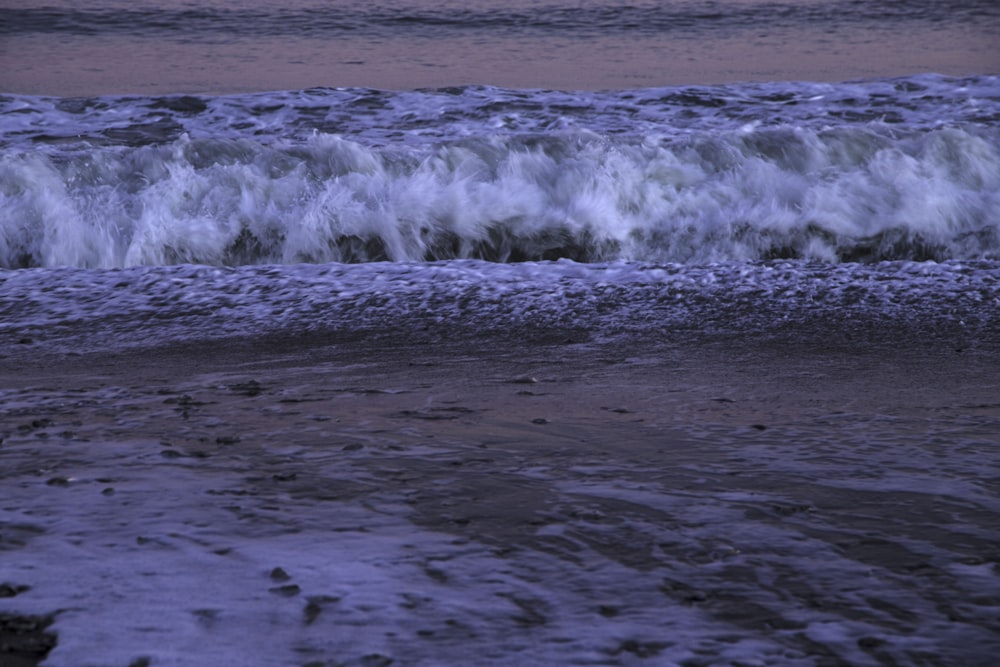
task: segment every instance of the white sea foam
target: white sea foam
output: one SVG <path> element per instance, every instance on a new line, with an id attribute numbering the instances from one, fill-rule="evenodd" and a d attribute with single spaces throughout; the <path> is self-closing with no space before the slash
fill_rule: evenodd
<path id="1" fill-rule="evenodd" d="M 194 96 L 67 98 L 0 95 L 0 145 L 58 152 L 78 147 L 162 143 L 186 134 L 197 139 L 305 140 L 315 132 L 348 136 L 368 145 L 417 144 L 491 135 L 536 135 L 580 131 L 619 136 L 670 136 L 780 126 L 820 129 L 833 126 L 887 123 L 898 133 L 958 124 L 996 124 L 1000 76 L 948 77 L 926 74 L 894 79 L 835 83 L 783 82 L 653 88 L 596 92 L 506 89 L 487 86 L 393 92 L 356 88 L 326 88 L 211 97 Z"/>
<path id="2" fill-rule="evenodd" d="M 620 259 L 668 262 L 736 261 L 785 257 L 826 261 L 896 259 L 976 259 L 1000 257 L 1000 147 L 995 130 L 944 128 L 897 139 L 889 130 L 872 127 L 825 130 L 774 128 L 684 139 L 615 140 L 586 133 L 529 139 L 481 138 L 424 147 L 373 147 L 330 135 L 316 135 L 299 144 L 267 146 L 247 140 L 197 140 L 184 137 L 167 145 L 91 151 L 71 155 L 7 152 L 0 160 L 2 223 L 0 230 L 0 260 L 6 267 L 39 266 L 113 267 L 183 263 L 226 264 L 478 258 L 501 261 L 566 257 L 589 261 Z"/>
<path id="3" fill-rule="evenodd" d="M 13 96 L 0 97 L 0 266 L 116 267 L 174 263 L 237 264 L 474 258 L 502 261 L 566 257 L 588 261 L 621 259 L 663 262 L 739 261 L 780 257 L 820 260 L 941 259 L 995 259 L 1000 251 L 1000 149 L 997 127 L 1000 78 L 986 76 L 957 79 L 925 75 L 893 80 L 839 84 L 779 83 L 587 93 L 506 90 L 484 87 L 391 93 L 359 89 L 326 89 L 229 97 L 103 98 L 77 100 Z"/>
<path id="4" fill-rule="evenodd" d="M 299 335 L 328 332 L 403 333 L 417 341 L 422 331 L 479 334 L 491 332 L 515 337 L 542 330 L 578 330 L 599 337 L 628 333 L 667 340 L 684 332 L 761 334 L 791 324 L 823 320 L 827 326 L 849 331 L 882 322 L 909 329 L 945 332 L 958 346 L 992 340 L 1000 310 L 1000 268 L 997 262 L 943 263 L 818 264 L 794 261 L 687 266 L 632 263 L 584 264 L 568 261 L 509 264 L 458 260 L 434 263 L 380 263 L 243 267 L 231 268 L 188 265 L 117 270 L 43 269 L 0 271 L 0 330 L 12 353 L 21 338 L 53 351 L 86 352 L 264 334 Z"/>

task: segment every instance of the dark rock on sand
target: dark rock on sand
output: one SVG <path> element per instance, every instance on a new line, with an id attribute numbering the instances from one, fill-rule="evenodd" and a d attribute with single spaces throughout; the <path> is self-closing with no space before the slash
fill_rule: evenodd
<path id="1" fill-rule="evenodd" d="M 25 585 L 19 585 L 7 583 L 0 584 L 0 598 L 14 597 L 30 589 L 30 587 Z"/>
<path id="2" fill-rule="evenodd" d="M 307 603 L 304 609 L 304 617 L 306 626 L 313 623 L 322 612 L 325 605 L 335 604 L 341 599 L 337 596 L 321 595 L 317 596 L 311 596 L 307 598 Z"/>
<path id="3" fill-rule="evenodd" d="M 364 667 L 388 667 L 393 664 L 394 660 L 392 658 L 379 654 L 370 654 L 364 656 L 361 660 L 361 664 Z"/>
<path id="4" fill-rule="evenodd" d="M 249 397 L 254 397 L 258 395 L 263 391 L 263 387 L 255 380 L 252 379 L 244 383 L 238 383 L 229 385 L 229 389 L 238 394 Z"/>
<path id="5" fill-rule="evenodd" d="M 45 616 L 21 616 L 9 614 L 0 614 L 0 662 L 6 667 L 33 667 L 43 660 L 57 643 L 56 635 L 45 631 L 55 619 Z"/>
<path id="6" fill-rule="evenodd" d="M 295 584 L 289 584 L 270 588 L 269 592 L 276 594 L 283 597 L 293 597 L 297 595 L 301 592 L 301 588 Z"/>

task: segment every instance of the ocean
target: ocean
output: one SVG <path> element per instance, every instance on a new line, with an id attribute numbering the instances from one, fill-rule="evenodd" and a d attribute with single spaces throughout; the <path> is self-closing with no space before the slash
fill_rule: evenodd
<path id="1" fill-rule="evenodd" d="M 14 658 L 47 665 L 951 665 L 987 665 L 999 649 L 1000 374 L 1000 9 L 992 2 L 873 1 L 475 2 L 35 2 L 8 0 L 0 10 L 0 558 L 0 631 Z"/>

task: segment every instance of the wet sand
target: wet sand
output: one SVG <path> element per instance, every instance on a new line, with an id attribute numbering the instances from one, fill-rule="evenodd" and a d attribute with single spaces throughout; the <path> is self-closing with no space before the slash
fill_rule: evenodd
<path id="1" fill-rule="evenodd" d="M 8 585 L 29 587 L 4 601 L 0 612 L 52 616 L 59 643 L 46 664 L 69 665 L 85 654 L 104 664 L 180 664 L 211 641 L 205 661 L 267 655 L 272 664 L 642 664 L 987 665 L 1000 648 L 996 616 L 1000 603 L 1000 473 L 996 448 L 1000 422 L 1000 357 L 992 343 L 963 348 L 937 340 L 876 340 L 844 347 L 816 332 L 761 340 L 587 340 L 562 331 L 522 340 L 468 339 L 413 343 L 403 336 L 218 343 L 121 355 L 34 358 L 26 348 L 0 359 L 0 427 L 4 496 L 0 512 L 0 565 Z M 263 627 L 271 634 L 265 649 L 241 638 Z"/>

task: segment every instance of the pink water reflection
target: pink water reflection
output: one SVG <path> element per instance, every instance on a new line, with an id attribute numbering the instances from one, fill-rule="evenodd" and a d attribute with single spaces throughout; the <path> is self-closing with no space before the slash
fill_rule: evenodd
<path id="1" fill-rule="evenodd" d="M 114 34 L 52 36 L 44 33 L 5 35 L 0 42 L 0 91 L 60 95 L 198 93 L 227 93 L 329 86 L 361 86 L 394 90 L 478 83 L 520 88 L 613 89 L 666 85 L 771 80 L 836 80 L 930 72 L 956 75 L 1000 72 L 998 27 L 970 27 L 968 23 L 951 26 L 918 25 L 902 30 L 887 30 L 885 26 L 847 31 L 795 30 L 788 27 L 713 35 L 654 34 L 623 38 L 621 33 L 584 39 L 527 34 L 449 33 L 446 38 L 407 37 L 405 32 L 386 40 L 362 36 L 332 39 L 281 36 L 210 39 L 151 38 Z M 122 6 L 168 5 L 164 2 L 130 2 Z M 731 4 L 760 2 L 756 0 L 730 0 Z M 315 4 L 320 0 L 300 0 L 297 4 Z M 30 6 L 25 0 L 11 0 L 15 4 Z M 224 2 L 204 3 L 224 7 Z"/>

